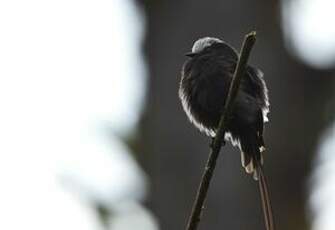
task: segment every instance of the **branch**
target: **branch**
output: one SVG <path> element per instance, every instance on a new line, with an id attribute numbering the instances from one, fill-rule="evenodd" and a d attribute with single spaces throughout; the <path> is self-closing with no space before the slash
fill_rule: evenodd
<path id="1" fill-rule="evenodd" d="M 227 124 L 233 105 L 235 99 L 238 91 L 241 80 L 244 75 L 250 53 L 253 46 L 256 40 L 256 32 L 254 31 L 246 35 L 242 46 L 240 55 L 229 90 L 222 115 L 219 123 L 215 138 L 211 145 L 211 150 L 209 156 L 198 190 L 196 198 L 194 202 L 191 214 L 187 226 L 186 230 L 196 230 L 201 218 L 202 209 L 204 208 L 204 203 L 209 187 L 210 183 L 216 164 L 217 159 L 223 142 Z"/>

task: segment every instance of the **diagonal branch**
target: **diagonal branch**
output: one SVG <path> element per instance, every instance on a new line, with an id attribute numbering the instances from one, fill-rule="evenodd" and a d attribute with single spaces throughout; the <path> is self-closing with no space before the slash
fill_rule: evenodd
<path id="1" fill-rule="evenodd" d="M 256 32 L 254 31 L 245 36 L 237 66 L 235 70 L 228 94 L 223 113 L 220 120 L 215 139 L 212 141 L 211 149 L 207 163 L 202 177 L 200 185 L 198 189 L 197 195 L 193 205 L 192 211 L 190 217 L 188 221 L 187 230 L 196 230 L 200 221 L 201 217 L 202 209 L 204 208 L 204 204 L 209 187 L 211 179 L 213 175 L 216 164 L 217 159 L 223 142 L 227 124 L 233 105 L 235 99 L 238 91 L 241 80 L 244 75 L 250 53 L 253 46 L 256 40 Z"/>

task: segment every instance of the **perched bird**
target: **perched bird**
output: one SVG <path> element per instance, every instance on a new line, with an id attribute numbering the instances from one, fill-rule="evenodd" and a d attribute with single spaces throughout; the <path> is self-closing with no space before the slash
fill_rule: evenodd
<path id="1" fill-rule="evenodd" d="M 235 49 L 225 42 L 217 38 L 206 37 L 200 39 L 195 42 L 192 48 L 192 52 L 185 54 L 190 58 L 183 64 L 182 73 L 179 89 L 179 95 L 184 109 L 190 121 L 202 132 L 214 138 L 225 104 L 229 89 L 238 60 L 238 54 Z M 261 71 L 255 67 L 247 66 L 245 73 L 241 80 L 240 84 L 227 125 L 224 139 L 231 141 L 233 145 L 237 145 L 240 148 L 242 165 L 247 173 L 252 174 L 255 180 L 258 180 L 264 214 L 265 222 L 267 230 L 274 230 L 274 225 L 267 183 L 263 169 L 263 160 L 262 153 L 265 149 L 263 137 L 263 130 L 264 122 L 268 121 L 267 116 L 269 109 L 268 91 Z"/>
<path id="2" fill-rule="evenodd" d="M 198 40 L 194 43 L 191 53 L 185 54 L 190 58 L 185 63 L 182 70 L 182 76 L 179 91 L 179 95 L 184 109 L 190 121 L 201 131 L 205 133 L 209 136 L 214 137 L 222 114 L 232 78 L 238 61 L 238 55 L 234 48 L 218 38 L 205 37 Z M 249 66 L 247 66 L 245 75 L 242 79 L 239 90 L 234 103 L 230 120 L 227 125 L 227 131 L 224 138 L 231 141 L 235 145 L 239 146 L 241 153 L 241 162 L 247 173 L 253 173 L 255 179 L 258 179 L 258 173 L 257 164 L 263 164 L 262 150 L 264 152 L 263 128 L 264 122 L 268 120 L 266 115 L 269 111 L 268 92 L 262 73 L 259 69 Z"/>

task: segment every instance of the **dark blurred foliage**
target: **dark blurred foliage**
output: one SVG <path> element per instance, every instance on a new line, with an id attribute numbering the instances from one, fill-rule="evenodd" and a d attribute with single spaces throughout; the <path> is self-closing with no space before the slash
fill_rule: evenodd
<path id="1" fill-rule="evenodd" d="M 294 59 L 285 48 L 280 23 L 279 2 L 262 0 L 247 1 L 237 0 L 231 1 L 215 0 L 211 1 L 171 0 L 139 1 L 144 7 L 147 20 L 147 35 L 145 43 L 145 52 L 150 70 L 148 101 L 140 129 L 139 149 L 143 154 L 140 159 L 151 179 L 151 192 L 148 204 L 157 216 L 163 230 L 184 229 L 209 151 L 210 140 L 191 126 L 182 110 L 177 93 L 181 67 L 186 58 L 182 55 L 189 51 L 194 41 L 202 36 L 215 36 L 223 39 L 239 49 L 244 36 L 249 31 L 256 30 L 258 39 L 251 55 L 250 62 L 263 70 L 270 92 L 271 111 L 265 133 L 267 148 L 265 155 L 265 170 L 268 175 L 277 227 L 286 230 L 309 229 L 309 223 L 305 216 L 307 195 L 306 180 L 310 172 L 311 162 L 315 150 L 319 135 L 330 120 L 327 116 L 332 90 L 334 72 L 314 70 Z M 239 151 L 227 145 L 221 153 L 211 186 L 200 228 L 213 230 L 226 229 L 263 229 L 263 223 L 257 185 L 241 168 Z"/>

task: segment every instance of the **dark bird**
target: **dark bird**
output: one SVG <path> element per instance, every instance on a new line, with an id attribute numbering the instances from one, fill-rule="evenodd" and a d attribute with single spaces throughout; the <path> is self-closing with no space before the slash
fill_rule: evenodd
<path id="1" fill-rule="evenodd" d="M 207 37 L 199 39 L 195 42 L 192 48 L 192 52 L 186 54 L 189 58 L 183 65 L 179 91 L 179 95 L 183 108 L 191 122 L 201 131 L 211 137 L 215 137 L 217 128 L 222 114 L 229 89 L 238 60 L 238 54 L 235 49 L 225 42 L 217 38 Z M 224 139 L 239 147 L 241 154 L 241 159 L 242 165 L 247 173 L 253 174 L 254 179 L 259 181 L 263 203 L 263 208 L 267 211 L 265 219 L 269 219 L 272 215 L 269 202 L 268 191 L 262 165 L 263 165 L 263 158 L 262 153 L 265 149 L 263 137 L 263 127 L 265 122 L 268 121 L 267 116 L 269 110 L 268 91 L 261 71 L 255 67 L 247 66 L 245 73 L 241 81 L 238 92 L 233 105 L 231 114 L 228 122 Z"/>
<path id="2" fill-rule="evenodd" d="M 221 40 L 216 38 L 205 37 L 198 40 L 194 43 L 191 53 L 185 54 L 190 58 L 185 63 L 182 70 L 182 76 L 179 91 L 179 95 L 184 109 L 189 119 L 200 131 L 205 133 L 209 136 L 214 137 L 223 111 L 230 85 L 238 59 L 238 55 L 234 48 Z M 227 126 L 227 131 L 225 135 L 225 139 L 240 147 L 242 165 L 245 169 L 247 173 L 253 173 L 255 179 L 259 178 L 256 165 L 263 163 L 262 151 L 264 151 L 263 129 L 264 123 L 267 119 L 267 114 L 269 110 L 268 91 L 264 81 L 262 72 L 256 68 L 248 66 L 245 75 L 242 79 L 238 93 L 235 100 L 230 120 Z"/>

